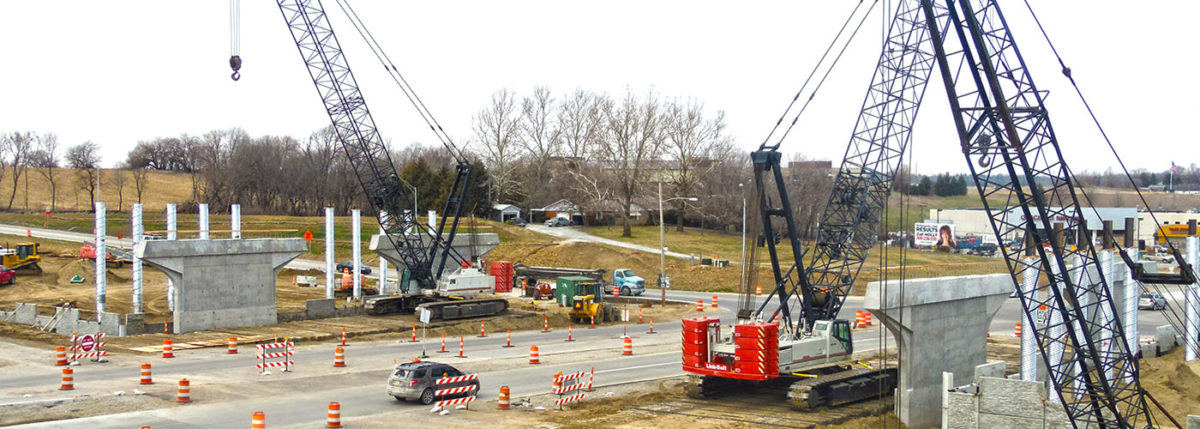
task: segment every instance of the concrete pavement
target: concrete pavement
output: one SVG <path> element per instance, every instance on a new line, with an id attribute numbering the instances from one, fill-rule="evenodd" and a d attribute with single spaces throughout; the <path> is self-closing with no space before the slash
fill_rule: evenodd
<path id="1" fill-rule="evenodd" d="M 639 251 L 655 254 L 661 254 L 660 250 L 656 248 L 604 238 L 588 234 L 579 228 L 571 227 L 549 227 L 541 225 L 528 225 L 527 228 L 536 232 L 560 238 L 564 238 L 568 241 L 577 241 L 599 243 Z M 690 255 L 671 251 L 667 251 L 666 256 L 675 258 L 686 259 L 691 259 Z"/>

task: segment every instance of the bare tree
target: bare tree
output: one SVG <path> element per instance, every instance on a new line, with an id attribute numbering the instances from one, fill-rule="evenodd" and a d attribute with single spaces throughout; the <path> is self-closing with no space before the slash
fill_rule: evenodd
<path id="1" fill-rule="evenodd" d="M 520 129 L 521 117 L 515 106 L 515 95 L 507 89 L 502 89 L 492 95 L 490 106 L 482 110 L 473 118 L 472 125 L 476 139 L 476 144 L 484 155 L 483 159 L 492 177 L 494 200 L 500 202 L 516 201 L 522 197 L 517 159 L 519 149 L 521 144 Z"/>
<path id="2" fill-rule="evenodd" d="M 59 155 L 59 143 L 56 135 L 51 133 L 40 136 L 37 140 L 37 149 L 30 156 L 30 165 L 34 167 L 39 174 L 46 179 L 50 188 L 50 211 L 56 210 L 57 192 L 57 180 L 55 174 L 60 162 Z"/>
<path id="3" fill-rule="evenodd" d="M 75 169 L 79 179 L 79 189 L 88 193 L 90 204 L 89 212 L 95 212 L 96 193 L 99 185 L 99 167 L 100 161 L 99 146 L 91 141 L 86 141 L 78 145 L 70 147 L 66 153 L 66 158 L 68 165 Z"/>
<path id="4" fill-rule="evenodd" d="M 120 166 L 112 171 L 111 172 L 108 180 L 114 187 L 115 185 L 118 198 L 118 203 L 115 210 L 116 212 L 120 212 L 123 206 L 123 196 L 125 187 L 127 182 L 126 179 L 126 169 L 124 166 Z"/>
<path id="5" fill-rule="evenodd" d="M 523 99 L 521 105 L 521 137 L 522 146 L 530 156 L 530 161 L 533 166 L 530 170 L 532 186 L 545 190 L 552 179 L 553 169 L 547 167 L 552 157 L 560 153 L 560 131 L 554 117 L 556 110 L 555 101 L 549 88 L 543 86 L 535 87 L 532 95 Z M 543 192 L 527 192 L 531 204 L 549 203 L 554 197 Z"/>
<path id="6" fill-rule="evenodd" d="M 632 236 L 630 221 L 632 204 L 641 196 L 642 190 L 641 186 L 647 182 L 648 171 L 657 160 L 664 138 L 662 123 L 663 117 L 660 104 L 652 92 L 644 99 L 637 98 L 630 91 L 619 103 L 607 103 L 602 108 L 604 120 L 604 138 L 600 139 L 597 146 L 608 177 L 614 185 L 619 211 L 622 217 L 623 237 Z"/>
<path id="7" fill-rule="evenodd" d="M 733 146 L 730 138 L 723 132 L 726 126 L 723 111 L 718 111 L 715 118 L 709 119 L 704 118 L 703 104 L 694 100 L 677 101 L 669 105 L 666 119 L 664 125 L 667 142 L 665 152 L 672 165 L 673 173 L 664 178 L 673 185 L 675 196 L 693 197 L 704 182 L 704 178 L 728 158 Z M 676 201 L 677 215 L 676 230 L 682 233 L 686 212 L 686 199 L 680 199 Z"/>
<path id="8" fill-rule="evenodd" d="M 143 201 L 142 198 L 147 186 L 149 169 L 146 167 L 137 167 L 131 169 L 131 174 L 133 181 L 135 194 L 136 194 L 137 201 L 140 205 Z"/>
<path id="9" fill-rule="evenodd" d="M 597 141 L 602 135 L 603 122 L 600 107 L 612 103 L 606 97 L 585 91 L 581 89 L 577 89 L 564 99 L 557 116 L 559 133 L 563 157 L 564 171 L 567 177 L 566 191 L 584 214 L 612 197 L 611 184 L 604 180 L 603 169 L 590 159 L 597 153 Z M 591 223 L 589 217 L 584 215 L 584 225 Z"/>
<path id="10" fill-rule="evenodd" d="M 29 164 L 29 156 L 33 148 L 37 136 L 32 132 L 15 132 L 8 136 L 7 141 L 5 145 L 11 155 L 11 161 L 10 165 L 13 171 L 13 187 L 7 207 L 7 210 L 11 210 L 22 174 L 25 172 Z"/>

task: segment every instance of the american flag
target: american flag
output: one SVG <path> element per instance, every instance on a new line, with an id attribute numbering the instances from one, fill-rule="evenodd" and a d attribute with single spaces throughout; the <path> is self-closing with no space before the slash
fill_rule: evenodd
<path id="1" fill-rule="evenodd" d="M 1175 163 L 1172 160 L 1171 167 L 1171 171 L 1172 173 L 1176 173 L 1177 172 L 1177 168 Z"/>

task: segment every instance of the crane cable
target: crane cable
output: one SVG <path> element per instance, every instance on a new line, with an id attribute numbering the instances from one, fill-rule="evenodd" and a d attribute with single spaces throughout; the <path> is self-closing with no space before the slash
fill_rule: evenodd
<path id="1" fill-rule="evenodd" d="M 811 103 L 844 54 L 855 37 L 862 28 L 874 7 L 879 4 L 879 0 L 875 0 L 864 14 L 862 18 L 844 44 L 839 52 L 823 75 L 818 83 L 795 116 L 788 127 L 782 134 L 774 145 L 769 146 L 764 142 L 763 147 L 778 148 L 797 123 L 800 117 Z M 796 101 L 794 97 L 792 105 Z M 790 104 L 788 110 L 792 107 Z M 777 123 L 776 128 L 780 125 Z M 784 114 L 786 117 L 786 110 Z"/>
<path id="2" fill-rule="evenodd" d="M 1072 75 L 1072 71 L 1065 63 L 1036 14 L 1027 0 L 1024 0 L 1025 4 L 1040 31 L 1053 53 L 1061 68 L 1062 74 L 1067 78 L 1086 109 L 1094 124 L 1102 136 L 1108 147 L 1121 168 L 1123 173 L 1133 188 L 1146 211 L 1150 216 L 1156 230 L 1160 230 L 1162 225 L 1135 181 L 1097 117 Z M 1164 318 L 1179 332 L 1187 332 L 1180 327 L 1185 325 L 1184 317 L 1180 316 L 1172 306 L 1168 306 L 1171 315 Z M 1082 186 L 1077 186 L 1096 216 L 1100 219 L 1098 211 L 1092 204 L 1090 197 Z M 1166 287 L 1158 284 L 1149 284 L 1157 292 L 1165 296 L 1170 296 Z M 1195 301 L 1200 302 L 1200 298 L 1190 287 L 1182 287 L 1186 298 L 1190 294 Z M 1200 347 L 1193 341 L 1190 345 L 1185 341 L 1185 347 L 1191 347 L 1195 352 L 1200 352 Z M 1166 244 L 1173 254 L 1177 250 L 1170 240 L 1166 240 Z M 1068 170 L 1071 180 L 1079 184 L 1074 178 L 1074 174 Z"/>
<path id="3" fill-rule="evenodd" d="M 780 126 L 816 73 L 831 51 L 836 45 L 847 27 L 862 5 L 863 0 L 859 0 L 855 7 L 849 14 L 839 30 L 837 34 L 826 49 L 823 54 L 789 104 L 772 129 L 761 144 L 760 149 L 766 148 L 771 138 Z M 811 100 L 812 96 L 808 98 Z"/>
<path id="4" fill-rule="evenodd" d="M 230 43 L 231 55 L 229 61 L 230 66 L 233 71 L 231 75 L 232 80 L 237 81 L 240 79 L 240 70 L 242 63 L 240 56 L 240 0 L 230 0 Z"/>
<path id="5" fill-rule="evenodd" d="M 466 163 L 466 158 L 458 148 L 415 91 L 401 73 L 367 27 L 347 0 L 336 0 L 339 7 L 351 22 L 356 30 L 388 73 L 392 79 L 401 90 L 434 134 L 443 145 L 459 163 Z"/>

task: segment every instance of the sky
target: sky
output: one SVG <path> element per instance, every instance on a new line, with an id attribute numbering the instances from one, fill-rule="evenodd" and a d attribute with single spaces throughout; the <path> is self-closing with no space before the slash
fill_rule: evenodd
<path id="1" fill-rule="evenodd" d="M 469 143 L 471 119 L 501 87 L 526 96 L 537 86 L 547 86 L 560 96 L 579 88 L 613 95 L 654 93 L 665 99 L 695 97 L 711 113 L 724 110 L 731 135 L 747 152 L 761 143 L 856 3 L 852 1 L 452 1 L 352 0 L 351 4 L 429 108 L 460 146 Z M 275 2 L 247 1 L 241 5 L 242 80 L 229 79 L 230 21 L 227 1 L 61 1 L 0 1 L 0 36 L 7 59 L 0 68 L 0 131 L 56 132 L 63 147 L 90 140 L 100 145 L 105 166 L 121 163 L 138 141 L 240 126 L 251 135 L 291 135 L 302 139 L 329 122 Z M 1131 167 L 1165 171 L 1172 162 L 1186 166 L 1198 161 L 1196 134 L 1181 126 L 1200 116 L 1200 99 L 1195 81 L 1198 1 L 1159 1 L 1131 7 L 1127 1 L 1030 1 L 1126 163 Z M 877 61 L 882 38 L 881 1 L 780 150 L 813 159 L 841 160 Z M 1038 87 L 1049 92 L 1047 105 L 1067 161 L 1075 171 L 1100 171 L 1117 166 L 1021 1 L 1001 0 L 1001 5 Z M 381 133 L 396 146 L 437 142 L 332 0 L 324 5 Z M 967 172 L 940 80 L 931 82 L 913 134 L 913 167 L 917 173 Z"/>

